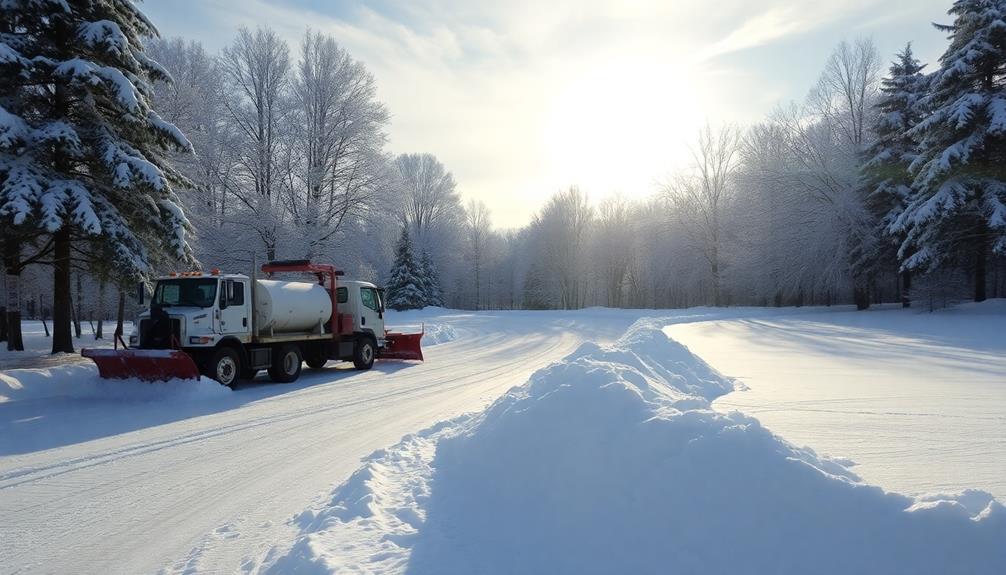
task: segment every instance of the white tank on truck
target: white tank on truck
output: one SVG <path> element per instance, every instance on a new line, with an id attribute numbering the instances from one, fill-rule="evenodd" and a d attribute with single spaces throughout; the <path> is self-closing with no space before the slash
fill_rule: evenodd
<path id="1" fill-rule="evenodd" d="M 316 330 L 320 323 L 327 327 L 332 314 L 331 296 L 325 288 L 315 283 L 305 282 L 269 280 L 256 280 L 256 323 L 259 333 L 276 333 L 307 332 Z"/>

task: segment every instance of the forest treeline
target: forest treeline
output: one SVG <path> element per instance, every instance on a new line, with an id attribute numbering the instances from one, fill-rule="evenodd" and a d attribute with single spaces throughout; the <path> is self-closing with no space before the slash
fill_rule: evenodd
<path id="1" fill-rule="evenodd" d="M 378 99 L 375 77 L 331 35 L 309 30 L 293 45 L 268 28 L 243 29 L 216 55 L 185 39 L 157 39 L 152 25 L 129 2 L 12 3 L 0 9 L 0 241 L 7 285 L 15 284 L 5 317 L 14 322 L 18 313 L 55 318 L 54 351 L 72 349 L 67 325 L 73 317 L 109 316 L 116 296 L 156 273 L 200 265 L 241 273 L 270 258 L 304 258 L 337 263 L 349 276 L 389 285 L 399 307 L 435 305 L 474 309 L 537 309 L 594 306 L 668 308 L 701 305 L 794 305 L 899 302 L 931 308 L 964 299 L 980 300 L 1006 295 L 1006 138 L 1006 0 L 956 0 L 949 11 L 947 50 L 938 62 L 922 65 L 907 46 L 898 54 L 880 55 L 870 38 L 838 44 L 805 100 L 780 106 L 760 122 L 746 127 L 713 124 L 690 136 L 691 163 L 665 178 L 643 201 L 614 196 L 596 203 L 574 185 L 551 194 L 526 227 L 499 230 L 484 203 L 461 198 L 475 195 L 433 154 L 389 149 L 390 110 Z"/>

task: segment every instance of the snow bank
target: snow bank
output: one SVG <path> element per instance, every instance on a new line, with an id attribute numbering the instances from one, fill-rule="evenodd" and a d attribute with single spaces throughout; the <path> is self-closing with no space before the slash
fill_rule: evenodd
<path id="1" fill-rule="evenodd" d="M 0 403 L 52 397 L 103 398 L 134 401 L 162 401 L 166 399 L 192 400 L 225 397 L 230 394 L 230 389 L 213 380 L 203 377 L 198 380 L 172 380 L 161 382 L 146 382 L 136 379 L 106 380 L 99 377 L 95 366 L 83 364 L 61 366 L 42 369 L 23 369 L 0 372 Z"/>
<path id="2" fill-rule="evenodd" d="M 429 347 L 457 340 L 459 335 L 454 326 L 444 321 L 446 315 L 465 313 L 438 307 L 429 306 L 420 310 L 397 311 L 391 310 L 386 311 L 386 325 L 390 331 L 409 333 L 416 333 L 423 331 L 424 335 L 421 342 L 422 347 Z"/>
<path id="3" fill-rule="evenodd" d="M 666 321 L 640 320 L 613 346 L 585 345 L 565 360 L 535 373 L 526 385 L 513 389 L 482 414 L 461 418 L 408 437 L 390 450 L 377 452 L 322 505 L 295 518 L 301 533 L 290 550 L 271 560 L 271 573 L 347 572 L 428 574 L 473 573 L 884 573 L 1006 573 L 1006 508 L 983 491 L 914 499 L 865 484 L 840 462 L 789 445 L 744 415 L 712 412 L 709 401 L 731 389 L 731 383 L 660 331 Z"/>
<path id="4" fill-rule="evenodd" d="M 424 334 L 421 343 L 424 346 L 433 346 L 453 341 L 457 339 L 458 335 L 454 327 L 449 324 L 429 323 L 424 325 Z"/>

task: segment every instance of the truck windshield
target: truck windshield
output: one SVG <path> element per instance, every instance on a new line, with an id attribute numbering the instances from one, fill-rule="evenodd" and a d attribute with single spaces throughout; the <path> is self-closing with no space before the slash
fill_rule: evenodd
<path id="1" fill-rule="evenodd" d="M 214 305 L 218 281 L 214 279 L 194 278 L 196 279 L 176 279 L 159 281 L 155 290 L 152 304 L 158 306 L 173 306 L 210 307 Z"/>

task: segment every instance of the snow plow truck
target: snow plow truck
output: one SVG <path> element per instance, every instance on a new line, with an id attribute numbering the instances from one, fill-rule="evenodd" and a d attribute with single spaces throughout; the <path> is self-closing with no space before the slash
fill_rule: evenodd
<path id="1" fill-rule="evenodd" d="M 202 374 L 228 386 L 254 378 L 260 370 L 266 370 L 273 381 L 285 383 L 299 379 L 303 362 L 312 368 L 322 368 L 329 360 L 352 361 L 356 369 L 368 370 L 377 359 L 423 360 L 420 343 L 423 333 L 395 333 L 385 330 L 383 289 L 364 281 L 336 281 L 344 274 L 333 266 L 301 260 L 267 262 L 261 269 L 265 279 L 239 274 L 222 274 L 217 270 L 174 273 L 157 279 L 149 309 L 140 315 L 128 345 L 116 341 L 116 349 L 83 349 L 81 354 L 94 360 L 102 378 L 136 378 L 148 381 L 172 379 L 196 379 Z M 284 281 L 273 277 L 284 272 L 314 275 L 315 281 Z"/>

